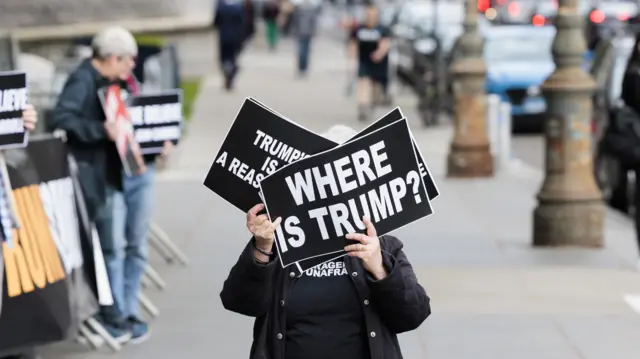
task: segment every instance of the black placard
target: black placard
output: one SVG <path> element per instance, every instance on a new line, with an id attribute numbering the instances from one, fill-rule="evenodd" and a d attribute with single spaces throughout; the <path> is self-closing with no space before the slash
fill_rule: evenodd
<path id="1" fill-rule="evenodd" d="M 246 212 L 255 205 L 262 202 L 258 192 L 260 180 L 285 165 L 310 155 L 335 147 L 336 143 L 314 133 L 274 113 L 253 101 L 246 99 L 243 104 L 224 140 L 204 181 L 204 185 L 240 210 Z"/>
<path id="2" fill-rule="evenodd" d="M 439 192 L 427 165 L 412 135 L 412 141 L 416 154 L 420 168 L 420 172 L 424 180 L 428 195 L 430 200 L 435 199 L 439 194 Z M 398 107 L 380 119 L 361 131 L 356 135 L 347 141 L 347 143 L 353 141 L 388 125 L 404 117 L 399 107 Z"/>
<path id="3" fill-rule="evenodd" d="M 140 147 L 142 154 L 158 154 L 162 152 L 165 142 L 170 141 L 177 146 L 182 133 L 182 90 L 173 90 L 158 94 L 129 96 L 127 103 L 130 117 L 133 126 L 134 138 Z"/>
<path id="4" fill-rule="evenodd" d="M 277 231 L 276 242 L 282 267 L 307 259 L 342 252 L 349 241 L 344 238 L 347 233 L 364 232 L 361 216 L 366 215 L 370 217 L 380 236 L 429 215 L 432 211 L 413 145 L 407 121 L 402 119 L 353 141 L 299 161 L 282 168 L 261 181 L 260 187 L 269 216 L 273 221 L 280 216 L 283 220 Z"/>
<path id="5" fill-rule="evenodd" d="M 356 135 L 347 141 L 346 143 L 353 141 L 362 137 L 394 122 L 404 118 L 403 114 L 399 107 L 397 107 L 378 120 L 361 131 Z M 431 201 L 439 195 L 437 187 L 430 172 L 414 139 L 413 140 L 414 149 L 418 160 L 421 174 L 423 178 L 428 195 Z M 298 262 L 295 267 L 298 271 L 298 275 L 307 270 L 321 264 L 335 259 L 345 254 L 333 254 L 321 256 Z"/>
<path id="6" fill-rule="evenodd" d="M 24 127 L 22 117 L 22 113 L 28 102 L 28 95 L 26 73 L 18 71 L 12 71 L 10 72 L 4 72 L 0 73 L 0 149 L 4 149 L 25 147 L 28 141 L 28 133 Z"/>

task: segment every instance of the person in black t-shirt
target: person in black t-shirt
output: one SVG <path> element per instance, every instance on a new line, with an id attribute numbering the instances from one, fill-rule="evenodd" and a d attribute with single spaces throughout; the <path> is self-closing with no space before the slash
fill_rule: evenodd
<path id="1" fill-rule="evenodd" d="M 355 26 L 350 36 L 349 55 L 351 61 L 357 62 L 359 80 L 357 86 L 359 118 L 362 122 L 368 120 L 373 103 L 374 85 L 380 85 L 386 102 L 388 102 L 388 77 L 389 65 L 388 54 L 390 47 L 390 30 L 379 23 L 379 13 L 376 4 L 369 4 L 366 9 L 366 17 L 363 23 Z"/>
<path id="2" fill-rule="evenodd" d="M 247 227 L 253 236 L 231 270 L 220 295 L 225 309 L 256 318 L 250 358 L 293 359 L 403 359 L 396 334 L 416 329 L 430 314 L 429 297 L 419 283 L 398 239 L 390 236 L 377 237 L 375 229 L 370 220 L 362 218 L 367 230 L 366 234 L 348 234 L 347 238 L 357 243 L 345 246 L 346 256 L 321 264 L 307 270 L 300 276 L 290 267 L 282 268 L 274 251 L 275 229 L 281 224 L 281 217 L 271 222 L 266 214 L 260 214 L 265 208 L 263 204 L 258 204 L 247 213 Z M 347 134 L 341 129 L 329 133 L 334 141 L 344 142 L 334 137 L 343 135 L 349 139 L 355 132 Z"/>

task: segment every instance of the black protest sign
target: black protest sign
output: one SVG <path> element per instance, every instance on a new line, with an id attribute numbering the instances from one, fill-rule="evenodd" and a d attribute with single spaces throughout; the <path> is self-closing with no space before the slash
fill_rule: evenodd
<path id="1" fill-rule="evenodd" d="M 5 264 L 5 289 L 3 295 L 3 312 L 0 318 L 0 353 L 20 347 L 35 346 L 66 339 L 73 317 L 70 306 L 71 271 L 80 267 L 87 258 L 82 258 L 78 246 L 78 224 L 75 215 L 74 191 L 68 167 L 66 146 L 60 139 L 51 138 L 43 140 L 30 141 L 27 147 L 6 151 L 5 156 L 12 189 L 16 213 L 21 227 L 13 231 L 13 247 L 3 243 L 3 256 Z"/>
<path id="2" fill-rule="evenodd" d="M 182 90 L 173 90 L 173 91 L 150 95 L 140 95 L 130 96 L 128 100 L 128 108 L 134 132 L 134 138 L 143 154 L 158 154 L 162 152 L 165 142 L 170 141 L 176 146 L 182 134 Z"/>
<path id="3" fill-rule="evenodd" d="M 335 147 L 337 144 L 302 127 L 268 110 L 262 106 L 250 100 L 245 100 L 235 120 L 225 138 L 204 181 L 205 186 L 242 211 L 246 212 L 255 205 L 262 202 L 258 192 L 260 181 L 283 166 L 289 164 L 313 154 Z"/>
<path id="4" fill-rule="evenodd" d="M 362 137 L 399 120 L 405 117 L 399 107 L 397 107 L 347 141 L 346 143 L 356 140 Z M 431 200 L 438 196 L 439 193 L 431 174 L 424 160 L 414 139 L 413 140 L 414 149 L 417 157 L 421 175 L 422 175 L 429 198 Z M 321 256 L 298 262 L 296 266 L 300 273 L 304 272 L 309 269 L 325 262 L 336 259 L 337 254 L 328 254 L 330 255 Z"/>
<path id="5" fill-rule="evenodd" d="M 274 220 L 280 216 L 283 221 L 277 230 L 276 241 L 281 263 L 284 267 L 299 261 L 328 254 L 341 252 L 348 242 L 345 238 L 345 234 L 357 232 L 364 233 L 365 227 L 361 220 L 362 216 L 370 217 L 380 236 L 428 215 L 432 212 L 411 140 L 411 135 L 406 120 L 400 120 L 359 139 L 312 156 L 285 167 L 262 180 L 260 185 L 269 217 Z"/>
<path id="6" fill-rule="evenodd" d="M 416 154 L 420 168 L 420 172 L 423 178 L 430 200 L 435 199 L 439 194 L 437 187 L 420 151 L 412 134 L 412 141 Z M 404 117 L 400 109 L 397 108 L 392 111 L 360 132 L 348 141 L 347 143 L 355 140 L 370 133 L 386 126 Z"/>
<path id="7" fill-rule="evenodd" d="M 28 133 L 24 127 L 22 116 L 23 111 L 27 105 L 28 95 L 26 74 L 23 72 L 14 71 L 10 72 L 4 72 L 0 73 L 0 149 L 4 149 L 22 147 L 26 146 L 28 139 Z"/>

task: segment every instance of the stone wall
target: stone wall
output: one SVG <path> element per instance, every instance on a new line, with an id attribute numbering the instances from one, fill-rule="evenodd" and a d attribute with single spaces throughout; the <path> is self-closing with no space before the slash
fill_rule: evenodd
<path id="1" fill-rule="evenodd" d="M 121 20 L 177 16 L 181 14 L 180 0 L 0 0 L 0 28 L 7 29 L 30 27 L 53 26 L 92 22 L 123 21 Z"/>

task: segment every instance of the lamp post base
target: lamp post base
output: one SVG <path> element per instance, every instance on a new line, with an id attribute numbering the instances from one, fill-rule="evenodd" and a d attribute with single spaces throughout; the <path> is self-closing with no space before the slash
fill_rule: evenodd
<path id="1" fill-rule="evenodd" d="M 568 201 L 548 203 L 539 203 L 533 213 L 533 246 L 564 246 L 603 247 L 603 228 L 605 213 L 605 206 L 601 200 L 592 200 L 588 201 Z"/>
<path id="2" fill-rule="evenodd" d="M 447 169 L 447 176 L 453 178 L 473 178 L 492 177 L 494 172 L 493 157 L 490 152 L 489 145 L 483 146 L 468 146 L 452 145 L 450 153 L 448 154 Z"/>

